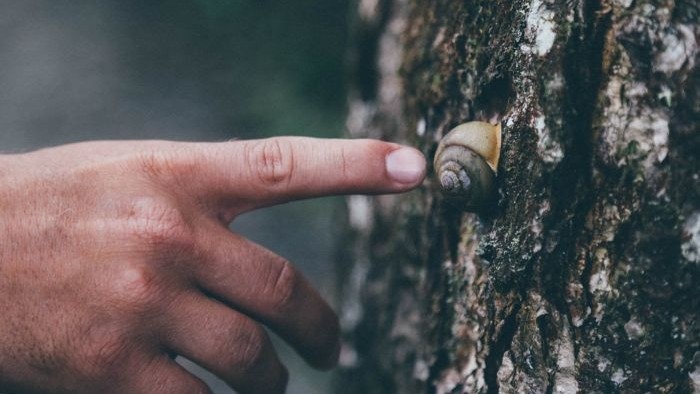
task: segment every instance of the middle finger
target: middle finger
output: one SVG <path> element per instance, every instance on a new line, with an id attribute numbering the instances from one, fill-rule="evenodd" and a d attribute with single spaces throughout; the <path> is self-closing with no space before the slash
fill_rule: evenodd
<path id="1" fill-rule="evenodd" d="M 313 366 L 319 368 L 329 368 L 336 364 L 339 351 L 339 325 L 337 316 L 319 294 L 292 264 L 270 251 L 231 232 L 217 222 L 212 221 L 207 229 L 208 233 L 199 264 L 195 267 L 193 275 L 199 286 L 238 310 L 266 324 L 290 344 Z"/>

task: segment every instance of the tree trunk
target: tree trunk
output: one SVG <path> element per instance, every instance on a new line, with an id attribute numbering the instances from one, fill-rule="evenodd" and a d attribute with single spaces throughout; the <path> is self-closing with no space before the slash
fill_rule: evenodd
<path id="1" fill-rule="evenodd" d="M 416 145 L 431 161 L 438 142 L 454 126 L 470 119 L 502 122 L 503 144 L 492 210 L 474 215 L 444 201 L 432 172 L 420 190 L 401 196 L 351 197 L 347 200 L 349 228 L 341 261 L 341 320 L 346 333 L 337 393 L 449 393 L 700 392 L 700 281 L 700 164 L 698 43 L 700 10 L 696 0 L 514 0 L 360 0 L 357 20 L 354 87 L 347 126 L 350 136 L 379 138 Z"/>

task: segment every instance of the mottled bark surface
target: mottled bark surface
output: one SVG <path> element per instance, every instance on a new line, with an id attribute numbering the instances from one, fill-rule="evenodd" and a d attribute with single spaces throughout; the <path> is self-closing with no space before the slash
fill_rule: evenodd
<path id="1" fill-rule="evenodd" d="M 462 213 L 442 200 L 432 175 L 420 190 L 403 196 L 348 198 L 349 246 L 342 254 L 342 322 L 347 333 L 338 392 L 359 393 L 700 392 L 700 302 L 700 163 L 698 43 L 700 13 L 697 1 L 589 0 L 547 1 L 361 0 L 358 5 L 355 93 L 351 99 L 348 129 L 350 136 L 388 139 L 415 145 L 431 159 L 439 140 L 449 129 L 467 120 L 502 121 L 503 145 L 498 178 L 498 196 L 491 211 L 478 214 Z"/>

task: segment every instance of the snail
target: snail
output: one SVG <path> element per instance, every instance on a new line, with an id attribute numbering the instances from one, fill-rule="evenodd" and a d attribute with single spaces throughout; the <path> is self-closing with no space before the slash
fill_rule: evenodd
<path id="1" fill-rule="evenodd" d="M 443 193 L 448 200 L 458 203 L 467 211 L 479 211 L 489 205 L 495 194 L 495 180 L 500 155 L 501 139 L 501 123 L 495 125 L 484 122 L 473 121 L 459 125 L 443 137 L 437 149 L 434 160 L 434 168 L 437 174 Z"/>

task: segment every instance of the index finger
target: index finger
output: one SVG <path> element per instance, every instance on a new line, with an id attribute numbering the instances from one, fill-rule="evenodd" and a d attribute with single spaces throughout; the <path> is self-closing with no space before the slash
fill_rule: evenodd
<path id="1" fill-rule="evenodd" d="M 260 140 L 238 141 L 199 145 L 195 185 L 203 195 L 225 205 L 235 205 L 239 212 L 292 200 L 328 195 L 396 193 L 409 190 L 419 185 L 425 176 L 426 164 L 424 156 L 416 149 L 376 140 L 321 139 L 300 137 L 279 137 Z"/>

